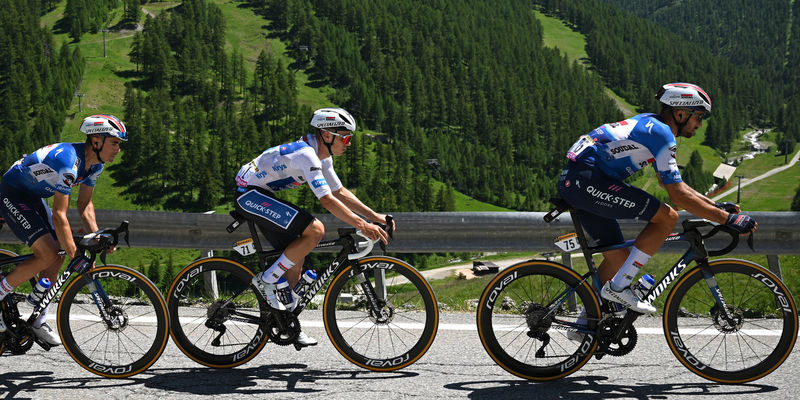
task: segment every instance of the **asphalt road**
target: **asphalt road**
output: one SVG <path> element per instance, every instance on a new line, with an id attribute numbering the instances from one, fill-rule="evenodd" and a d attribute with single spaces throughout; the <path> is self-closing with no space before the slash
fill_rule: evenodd
<path id="1" fill-rule="evenodd" d="M 319 312 L 310 310 L 300 315 L 305 331 L 321 341 L 318 346 L 297 352 L 291 347 L 281 347 L 270 344 L 251 362 L 235 369 L 215 370 L 200 366 L 186 357 L 170 342 L 163 356 L 151 369 L 131 378 L 115 380 L 95 376 L 76 365 L 61 347 L 46 352 L 36 347 L 24 356 L 0 356 L 0 398 L 62 399 L 81 399 L 156 398 L 187 399 L 211 396 L 216 398 L 345 399 L 426 399 L 435 398 L 512 399 L 519 398 L 554 399 L 563 398 L 598 399 L 752 399 L 792 399 L 800 392 L 800 356 L 794 354 L 778 369 L 769 376 L 748 385 L 722 385 L 702 379 L 686 370 L 670 353 L 659 330 L 660 319 L 648 317 L 637 320 L 637 328 L 649 333 L 639 335 L 638 347 L 625 357 L 592 360 L 579 372 L 558 381 L 545 383 L 528 382 L 511 375 L 493 363 L 480 344 L 474 322 L 474 313 L 447 313 L 441 315 L 439 332 L 431 349 L 418 362 L 403 370 L 391 373 L 376 373 L 356 367 L 338 354 L 325 336 Z"/>

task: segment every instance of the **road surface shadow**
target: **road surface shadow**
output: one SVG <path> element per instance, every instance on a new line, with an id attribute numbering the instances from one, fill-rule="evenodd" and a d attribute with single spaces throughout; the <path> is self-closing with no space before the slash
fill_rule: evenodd
<path id="1" fill-rule="evenodd" d="M 366 382 L 374 386 L 378 380 L 417 377 L 417 373 L 399 371 L 389 372 L 318 370 L 309 368 L 303 364 L 274 364 L 248 368 L 220 369 L 199 368 L 167 369 L 152 368 L 137 376 L 152 375 L 143 381 L 145 387 L 185 393 L 208 395 L 237 393 L 250 395 L 257 394 L 284 393 L 315 393 L 327 391 L 326 385 L 313 385 L 321 381 Z M 269 381 L 271 385 L 264 385 L 263 381 Z M 274 382 L 283 382 L 277 386 Z"/>
<path id="2" fill-rule="evenodd" d="M 90 388 L 94 389 L 115 388 L 122 386 L 140 385 L 141 383 L 132 378 L 116 380 L 93 376 L 78 378 L 61 378 L 53 377 L 54 372 L 50 371 L 23 371 L 19 372 L 0 373 L 0 398 L 13 398 L 17 399 L 34 398 L 42 398 L 41 394 L 32 395 L 29 397 L 20 397 L 21 393 L 31 393 L 39 391 L 53 390 L 52 394 L 58 393 L 72 389 L 83 389 Z"/>
<path id="3" fill-rule="evenodd" d="M 493 399 L 568 398 L 572 397 L 584 400 L 625 398 L 630 399 L 664 399 L 671 397 L 698 398 L 703 396 L 750 395 L 760 395 L 778 390 L 778 388 L 770 385 L 747 384 L 737 385 L 724 385 L 716 383 L 630 383 L 608 382 L 609 378 L 601 376 L 584 376 L 582 377 L 570 377 L 550 382 L 537 382 L 517 380 L 471 381 L 450 384 L 443 386 L 448 389 L 463 391 L 465 397 L 472 399 Z"/>

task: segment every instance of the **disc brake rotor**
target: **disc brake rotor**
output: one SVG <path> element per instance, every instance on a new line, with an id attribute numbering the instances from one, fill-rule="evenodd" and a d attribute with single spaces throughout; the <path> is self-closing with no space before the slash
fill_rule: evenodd
<path id="1" fill-rule="evenodd" d="M 742 328 L 744 321 L 744 312 L 741 310 L 728 305 L 728 312 L 731 316 L 731 320 L 726 319 L 716 308 L 711 311 L 715 327 L 720 333 L 729 334 L 737 332 Z"/>

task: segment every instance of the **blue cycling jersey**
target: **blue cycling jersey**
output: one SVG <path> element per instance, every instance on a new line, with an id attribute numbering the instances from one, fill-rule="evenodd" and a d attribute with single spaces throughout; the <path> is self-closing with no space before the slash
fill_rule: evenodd
<path id="1" fill-rule="evenodd" d="M 3 182 L 19 190 L 36 197 L 47 198 L 52 196 L 57 192 L 69 195 L 72 187 L 81 184 L 94 187 L 97 178 L 103 170 L 103 163 L 98 163 L 86 168 L 85 153 L 85 143 L 58 143 L 41 148 L 17 161 L 11 167 L 3 176 Z"/>
<path id="2" fill-rule="evenodd" d="M 573 161 L 580 161 L 597 167 L 610 177 L 623 180 L 651 163 L 665 185 L 682 181 L 675 156 L 676 148 L 675 138 L 669 126 L 660 120 L 657 114 L 640 114 L 626 120 L 602 125 L 579 139 L 566 156 Z"/>

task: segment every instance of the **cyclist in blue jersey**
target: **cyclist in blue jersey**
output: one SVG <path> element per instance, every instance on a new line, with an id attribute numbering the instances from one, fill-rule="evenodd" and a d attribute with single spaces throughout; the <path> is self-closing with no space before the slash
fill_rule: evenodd
<path id="1" fill-rule="evenodd" d="M 36 275 L 54 281 L 65 258 L 58 255 L 60 246 L 71 259 L 78 256 L 67 217 L 72 187 L 80 184 L 77 206 L 84 230 L 91 233 L 98 230 L 96 222 L 92 196 L 96 180 L 102 171 L 105 163 L 112 162 L 120 150 L 120 143 L 127 140 L 127 131 L 122 122 L 112 115 L 93 115 L 84 119 L 80 130 L 87 135 L 85 143 L 58 143 L 43 147 L 15 162 L 3 176 L 0 186 L 0 215 L 16 236 L 31 248 L 34 257 L 20 263 L 14 271 L 0 281 L 0 301 L 16 287 Z M 52 345 L 57 345 L 61 343 L 58 335 L 46 322 L 49 305 L 33 325 L 33 330 L 37 337 Z M 0 332 L 6 331 L 7 327 L 0 313 Z M 53 197 L 52 212 L 43 199 Z"/>
<path id="2" fill-rule="evenodd" d="M 339 108 L 325 108 L 314 111 L 310 124 L 316 130 L 298 141 L 269 148 L 252 161 L 242 166 L 236 177 L 237 188 L 235 208 L 244 217 L 254 221 L 270 244 L 277 249 L 285 249 L 279 258 L 267 270 L 253 278 L 253 284 L 262 294 L 272 308 L 279 310 L 292 310 L 296 304 L 296 297 L 292 304 L 283 304 L 276 291 L 276 283 L 285 276 L 291 288 L 299 279 L 305 256 L 310 253 L 323 238 L 325 226 L 308 212 L 289 202 L 277 199 L 273 192 L 299 187 L 307 183 L 324 208 L 346 223 L 358 229 L 372 240 L 380 239 L 386 244 L 388 237 L 385 231 L 358 216 L 363 216 L 374 222 L 386 223 L 386 216 L 373 211 L 342 185 L 333 168 L 332 155 L 342 155 L 349 146 L 353 132 L 356 128 L 355 119 L 346 111 Z M 317 345 L 317 341 L 301 331 L 297 340 L 301 346 Z"/>
<path id="3" fill-rule="evenodd" d="M 605 299 L 620 305 L 617 309 L 621 313 L 627 308 L 642 313 L 652 313 L 657 310 L 648 302 L 637 297 L 629 287 L 640 269 L 659 248 L 676 224 L 679 215 L 674 209 L 646 192 L 622 181 L 652 163 L 660 182 L 667 192 L 673 204 L 703 218 L 733 227 L 742 234 L 748 234 L 756 229 L 757 223 L 751 217 L 739 213 L 739 207 L 731 203 L 717 203 L 683 183 L 676 161 L 676 138 L 680 136 L 689 138 L 711 113 L 711 99 L 699 86 L 688 83 L 671 83 L 664 85 L 655 96 L 663 106 L 658 114 L 640 114 L 626 120 L 602 125 L 578 140 L 567 153 L 568 162 L 559 179 L 558 190 L 561 197 L 578 210 L 584 228 L 599 245 L 611 245 L 625 241 L 616 219 L 640 219 L 648 222 L 631 249 L 621 249 L 603 252 L 604 258 L 598 269 L 603 285 L 601 296 Z"/>

